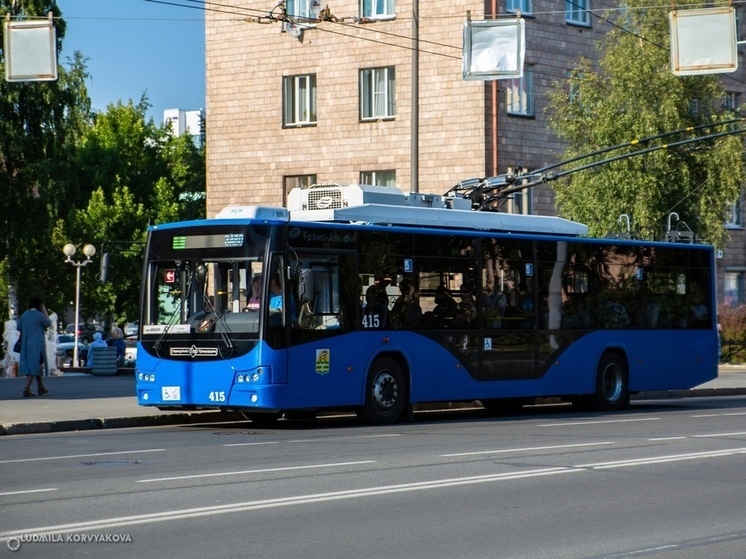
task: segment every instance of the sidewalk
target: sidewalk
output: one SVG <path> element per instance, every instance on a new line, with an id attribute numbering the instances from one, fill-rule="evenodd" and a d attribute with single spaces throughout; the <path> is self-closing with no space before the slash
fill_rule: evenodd
<path id="1" fill-rule="evenodd" d="M 56 432 L 82 430 L 244 420 L 240 413 L 208 411 L 161 411 L 157 409 L 139 406 L 135 397 L 135 381 L 133 375 L 93 376 L 82 373 L 67 373 L 61 376 L 46 377 L 45 384 L 50 391 L 47 395 L 30 398 L 21 397 L 25 378 L 0 378 L 0 435 Z M 718 378 L 693 389 L 642 393 L 632 396 L 632 400 L 644 400 L 691 397 L 732 396 L 746 395 L 746 366 L 722 365 Z M 31 389 L 36 390 L 35 383 Z"/>

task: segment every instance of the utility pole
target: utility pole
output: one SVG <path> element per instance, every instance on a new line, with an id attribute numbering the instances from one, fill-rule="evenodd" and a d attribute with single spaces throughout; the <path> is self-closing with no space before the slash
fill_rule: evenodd
<path id="1" fill-rule="evenodd" d="M 412 13 L 413 17 L 412 30 L 412 40 L 413 44 L 412 55 L 412 73 L 411 130 L 411 177 L 410 192 L 416 193 L 419 192 L 419 85 L 419 0 L 412 0 L 413 4 Z"/>

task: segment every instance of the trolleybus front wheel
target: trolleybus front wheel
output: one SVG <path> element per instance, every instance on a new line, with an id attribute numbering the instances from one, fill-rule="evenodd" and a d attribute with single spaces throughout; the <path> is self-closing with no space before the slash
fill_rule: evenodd
<path id="1" fill-rule="evenodd" d="M 389 357 L 379 357 L 372 365 L 367 378 L 366 387 L 365 404 L 357 413 L 360 418 L 367 422 L 380 425 L 394 423 L 401 417 L 408 400 L 408 392 L 406 377 L 397 361 Z"/>

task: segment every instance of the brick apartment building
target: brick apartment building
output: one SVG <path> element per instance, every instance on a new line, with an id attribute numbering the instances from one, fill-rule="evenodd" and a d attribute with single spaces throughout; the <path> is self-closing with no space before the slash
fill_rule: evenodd
<path id="1" fill-rule="evenodd" d="M 303 29 L 263 18 L 272 6 L 248 8 L 245 1 L 225 0 L 220 11 L 206 11 L 207 127 L 207 215 L 212 216 L 228 204 L 284 204 L 287 192 L 294 187 L 317 183 L 370 183 L 396 186 L 403 190 L 442 194 L 460 180 L 499 174 L 521 163 L 530 170 L 558 162 L 563 146 L 547 127 L 545 94 L 555 81 L 565 79 L 579 56 L 596 57 L 595 44 L 611 27 L 596 15 L 620 5 L 609 0 L 489 0 L 485 1 L 419 0 L 417 23 L 419 102 L 413 105 L 413 0 L 340 0 L 323 4 L 316 0 L 285 0 L 288 14 L 322 17 L 326 20 Z M 525 75 L 521 80 L 469 81 L 462 77 L 463 26 L 468 17 L 478 20 L 512 16 L 518 8 L 526 21 Z M 746 272 L 746 240 L 739 203 L 734 203 L 729 226 L 732 240 L 719 262 L 719 299 L 743 303 Z M 553 191 L 548 187 L 536 187 L 515 201 L 510 210 L 543 215 L 555 214 Z M 746 72 L 740 70 L 724 81 L 731 103 L 739 103 L 746 86 Z M 418 149 L 412 150 L 413 114 L 417 123 Z M 412 185 L 413 169 L 418 180 Z M 413 152 L 419 155 L 413 167 Z"/>

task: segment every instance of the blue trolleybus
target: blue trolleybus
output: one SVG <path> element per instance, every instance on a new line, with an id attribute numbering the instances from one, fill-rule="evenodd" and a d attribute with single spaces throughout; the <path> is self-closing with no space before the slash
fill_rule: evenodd
<path id="1" fill-rule="evenodd" d="M 408 194 L 391 187 L 319 185 L 289 193 L 287 208 L 230 206 L 213 219 L 156 225 L 149 230 L 143 273 L 136 387 L 139 404 L 164 409 L 212 409 L 239 411 L 257 422 L 274 420 L 285 414 L 311 414 L 321 410 L 353 410 L 366 421 L 379 424 L 395 422 L 421 402 L 476 401 L 496 411 L 554 395 L 579 406 L 609 411 L 624 409 L 636 391 L 688 389 L 717 377 L 718 353 L 713 247 L 704 245 L 587 237 L 587 226 L 558 218 L 473 211 L 469 200 L 455 196 Z"/>

